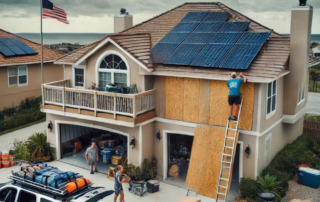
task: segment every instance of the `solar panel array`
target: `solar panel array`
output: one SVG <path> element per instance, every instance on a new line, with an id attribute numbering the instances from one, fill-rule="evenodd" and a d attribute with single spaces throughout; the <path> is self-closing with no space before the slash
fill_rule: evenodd
<path id="1" fill-rule="evenodd" d="M 170 65 L 178 65 L 197 66 L 211 68 L 247 69 L 255 57 L 270 34 L 271 33 L 250 33 L 245 31 L 251 22 L 226 22 L 230 15 L 226 12 L 190 12 L 152 49 L 153 63 L 162 63 Z"/>
<path id="2" fill-rule="evenodd" d="M 8 38 L 0 38 L 0 53 L 7 57 L 12 56 L 32 55 L 37 54 L 35 51 L 20 40 L 17 38 L 12 37 Z"/>

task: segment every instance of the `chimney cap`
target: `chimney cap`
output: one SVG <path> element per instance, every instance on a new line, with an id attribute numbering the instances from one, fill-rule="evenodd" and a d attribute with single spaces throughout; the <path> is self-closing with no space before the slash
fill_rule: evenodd
<path id="1" fill-rule="evenodd" d="M 125 13 L 126 15 L 126 9 L 125 8 L 121 8 L 120 10 L 120 14 L 124 15 Z"/>
<path id="2" fill-rule="evenodd" d="M 306 6 L 306 4 L 307 0 L 299 0 L 299 6 Z"/>

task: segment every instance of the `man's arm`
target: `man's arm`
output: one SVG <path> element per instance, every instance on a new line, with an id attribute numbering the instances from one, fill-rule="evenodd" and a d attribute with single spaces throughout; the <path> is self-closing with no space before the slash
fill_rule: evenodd
<path id="1" fill-rule="evenodd" d="M 88 159 L 88 154 L 86 152 L 85 157 L 87 162 L 89 162 Z"/>
<path id="2" fill-rule="evenodd" d="M 99 157 L 98 148 L 97 150 L 97 154 L 96 152 L 97 157 L 97 161 L 99 161 Z"/>
<path id="3" fill-rule="evenodd" d="M 247 77 L 244 75 L 243 74 L 241 71 L 240 76 L 240 77 L 244 79 L 244 83 L 248 82 L 247 81 Z"/>

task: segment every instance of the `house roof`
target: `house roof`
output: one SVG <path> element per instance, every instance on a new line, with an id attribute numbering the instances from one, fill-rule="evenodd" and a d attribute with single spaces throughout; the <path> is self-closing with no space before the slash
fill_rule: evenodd
<path id="1" fill-rule="evenodd" d="M 159 64 L 152 64 L 151 57 L 151 48 L 157 44 L 167 33 L 179 23 L 188 12 L 206 11 L 219 12 L 227 12 L 231 15 L 228 21 L 251 21 L 247 31 L 252 32 L 271 32 L 269 38 L 251 64 L 247 70 L 242 70 L 248 77 L 250 81 L 258 81 L 274 79 L 289 72 L 290 71 L 286 70 L 290 53 L 290 38 L 279 34 L 242 14 L 228 7 L 221 3 L 209 2 L 211 3 L 186 3 L 179 6 L 146 21 L 136 25 L 116 35 L 109 35 L 92 46 L 85 52 L 77 59 L 72 60 L 71 62 L 78 61 L 83 57 L 91 52 L 96 48 L 105 40 L 109 37 L 131 54 L 138 60 L 145 64 L 148 68 L 152 68 L 152 72 L 147 74 L 159 75 L 186 76 L 190 74 L 190 77 L 198 75 L 199 77 L 206 76 L 204 77 L 215 78 L 225 80 L 229 79 L 230 70 L 211 68 L 213 69 L 206 68 L 183 66 L 178 66 Z M 73 57 L 78 53 L 73 53 Z M 57 62 L 61 62 L 60 58 Z"/>
<path id="2" fill-rule="evenodd" d="M 10 37 L 14 37 L 19 39 L 31 48 L 37 52 L 38 52 L 38 54 L 32 55 L 21 56 L 5 57 L 4 55 L 0 54 L 0 66 L 6 66 L 24 64 L 40 63 L 41 61 L 41 44 L 39 44 L 21 37 L 4 30 L 0 29 L 0 37 L 3 38 Z M 43 47 L 43 58 L 44 62 L 52 62 L 63 55 L 57 51 L 52 50 L 44 46 Z"/>
<path id="3" fill-rule="evenodd" d="M 312 56 L 309 56 L 309 67 L 312 67 L 317 65 L 320 64 L 320 59 Z"/>
<path id="4" fill-rule="evenodd" d="M 312 52 L 315 53 L 320 53 L 320 45 L 317 46 L 313 48 L 312 47 Z"/>

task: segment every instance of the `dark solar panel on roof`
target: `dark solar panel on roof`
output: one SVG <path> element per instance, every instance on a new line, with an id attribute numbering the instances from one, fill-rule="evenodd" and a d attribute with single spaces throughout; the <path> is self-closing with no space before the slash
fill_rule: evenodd
<path id="1" fill-rule="evenodd" d="M 204 45 L 202 44 L 181 44 L 168 58 L 164 63 L 165 64 L 184 65 L 189 65 L 193 60 L 196 56 L 201 50 Z"/>
<path id="2" fill-rule="evenodd" d="M 171 53 L 179 44 L 180 43 L 159 43 L 155 45 L 151 51 L 152 57 L 153 62 L 156 63 L 164 63 L 165 61 Z"/>
<path id="3" fill-rule="evenodd" d="M 202 20 L 207 14 L 209 12 L 190 12 L 180 21 L 183 22 L 190 22 L 194 21 L 198 22 Z"/>
<path id="4" fill-rule="evenodd" d="M 173 32 L 185 32 L 190 33 L 199 23 L 200 22 L 185 23 L 187 22 L 183 23 L 185 22 L 182 22 L 178 24 L 171 30 L 171 34 Z"/>
<path id="5" fill-rule="evenodd" d="M 9 46 L 8 48 L 17 55 L 25 55 L 28 53 L 25 52 L 17 46 L 15 45 L 13 46 Z"/>
<path id="6" fill-rule="evenodd" d="M 239 38 L 242 34 L 243 33 L 217 33 L 214 37 L 209 43 L 210 44 L 232 44 L 236 43 Z"/>
<path id="7" fill-rule="evenodd" d="M 213 33 L 218 31 L 221 26 L 222 26 L 224 22 L 202 22 L 195 30 L 193 33 Z"/>
<path id="8" fill-rule="evenodd" d="M 7 49 L 9 48 L 1 44 L 0 45 L 0 53 L 1 53 L 6 57 L 11 56 L 15 56 L 16 54 L 9 49 Z"/>
<path id="9" fill-rule="evenodd" d="M 229 17 L 229 13 L 225 12 L 209 12 L 205 18 L 204 17 L 203 21 L 220 21 L 225 22 Z"/>
<path id="10" fill-rule="evenodd" d="M 181 43 L 189 34 L 190 33 L 169 33 L 158 43 Z"/>
<path id="11" fill-rule="evenodd" d="M 264 43 L 266 39 L 267 39 L 270 34 L 271 33 L 265 32 L 267 33 L 254 33 L 246 32 L 240 39 L 237 44 L 259 44 Z"/>
<path id="12" fill-rule="evenodd" d="M 236 32 L 243 33 L 247 28 L 249 26 L 250 22 L 226 22 L 219 31 L 219 33 L 232 33 Z"/>
<path id="13" fill-rule="evenodd" d="M 193 66 L 212 67 L 218 67 L 225 56 L 228 52 L 232 46 L 232 44 L 208 44 L 195 59 L 192 63 L 191 65 Z"/>
<path id="14" fill-rule="evenodd" d="M 33 49 L 28 46 L 23 42 L 17 38 L 11 37 L 12 38 L 8 38 L 8 39 L 20 48 L 29 55 L 30 53 L 30 55 L 33 54 L 37 54 L 37 52 L 33 50 Z"/>
<path id="15" fill-rule="evenodd" d="M 0 43 L 3 43 L 1 44 L 8 47 L 9 46 L 14 46 L 15 44 L 11 42 L 8 38 L 0 38 Z"/>
<path id="16" fill-rule="evenodd" d="M 183 43 L 184 44 L 198 44 L 196 43 L 201 44 L 205 44 L 211 39 L 214 34 L 215 33 L 193 33 L 189 35 Z"/>

